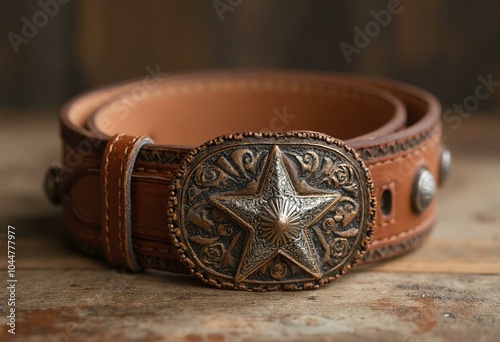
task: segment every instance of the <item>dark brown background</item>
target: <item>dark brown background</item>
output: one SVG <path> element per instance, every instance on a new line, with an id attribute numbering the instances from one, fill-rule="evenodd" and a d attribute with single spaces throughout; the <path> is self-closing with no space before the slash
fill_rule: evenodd
<path id="1" fill-rule="evenodd" d="M 493 0 L 473 1 L 460 0 L 432 1 L 401 0 L 402 12 L 391 16 L 391 22 L 358 54 L 353 54 L 351 64 L 346 61 L 339 46 L 342 41 L 353 45 L 355 26 L 362 28 L 374 18 L 370 12 L 388 9 L 388 1 L 216 0 L 232 8 L 219 16 L 213 0 L 195 1 L 135 0 L 63 0 L 68 2 L 60 7 L 27 43 L 19 44 L 17 54 L 8 38 L 9 33 L 21 35 L 25 16 L 32 24 L 38 12 L 43 11 L 39 1 L 1 1 L 0 32 L 3 36 L 0 46 L 0 105 L 12 107 L 50 106 L 55 109 L 71 96 L 88 88 L 124 79 L 145 76 L 147 66 L 169 73 L 181 71 L 233 67 L 278 67 L 358 72 L 384 75 L 416 84 L 430 90 L 440 98 L 446 108 L 473 95 L 480 75 L 500 80 L 500 1 Z M 500 89 L 480 103 L 480 111 L 488 110 L 500 105 Z M 41 0 L 46 4 L 56 0 Z"/>
<path id="2" fill-rule="evenodd" d="M 60 158 L 61 145 L 56 115 L 62 103 L 71 96 L 92 87 L 128 78 L 145 77 L 147 66 L 167 72 L 228 67 L 280 67 L 363 72 L 384 75 L 420 85 L 438 95 L 446 111 L 474 96 L 480 75 L 500 81 L 500 1 L 402 0 L 403 10 L 348 64 L 339 47 L 340 42 L 353 43 L 355 27 L 363 27 L 373 19 L 370 11 L 387 9 L 387 1 L 351 1 L 243 0 L 220 20 L 212 0 L 194 1 L 69 0 L 16 54 L 8 39 L 9 33 L 21 34 L 24 16 L 30 21 L 41 9 L 38 1 L 0 0 L 0 283 L 7 277 L 6 225 L 16 226 L 17 298 L 17 340 L 28 341 L 247 341 L 281 340 L 304 341 L 497 341 L 500 322 L 500 194 L 500 139 L 500 87 L 495 87 L 489 97 L 478 102 L 477 108 L 463 117 L 456 111 L 444 119 L 444 139 L 453 153 L 454 165 L 448 183 L 439 191 L 439 219 L 428 241 L 416 251 L 384 263 L 358 268 L 329 286 L 313 292 L 246 293 L 222 291 L 202 286 L 197 279 L 159 273 L 129 274 L 76 252 L 64 239 L 61 208 L 53 206 L 45 199 L 42 184 L 47 165 Z M 0 286 L 0 341 L 13 341 L 7 330 L 7 286 Z M 225 3 L 241 0 L 220 0 Z"/>

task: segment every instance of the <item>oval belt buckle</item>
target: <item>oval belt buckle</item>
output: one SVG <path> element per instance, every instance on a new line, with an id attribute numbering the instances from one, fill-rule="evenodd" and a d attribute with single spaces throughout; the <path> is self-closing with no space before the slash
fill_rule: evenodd
<path id="1" fill-rule="evenodd" d="M 326 135 L 312 132 L 286 132 L 282 133 L 244 133 L 228 135 L 212 140 L 190 152 L 175 173 L 169 190 L 168 211 L 168 228 L 181 260 L 192 273 L 207 283 L 220 288 L 263 291 L 272 290 L 297 290 L 317 288 L 341 276 L 359 261 L 368 247 L 375 218 L 376 207 L 371 176 L 367 167 L 354 151 L 342 142 Z"/>

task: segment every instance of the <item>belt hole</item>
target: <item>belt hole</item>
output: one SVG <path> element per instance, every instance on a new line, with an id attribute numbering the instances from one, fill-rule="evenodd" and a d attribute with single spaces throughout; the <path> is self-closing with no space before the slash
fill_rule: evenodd
<path id="1" fill-rule="evenodd" d="M 384 216 L 389 216 L 392 210 L 392 193 L 390 189 L 386 189 L 382 192 L 380 203 L 381 201 L 381 211 Z"/>

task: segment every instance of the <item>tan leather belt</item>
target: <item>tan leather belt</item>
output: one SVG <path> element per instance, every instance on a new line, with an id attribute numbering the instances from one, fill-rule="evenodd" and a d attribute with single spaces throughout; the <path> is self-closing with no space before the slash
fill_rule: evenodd
<path id="1" fill-rule="evenodd" d="M 146 79 L 97 90 L 76 98 L 64 107 L 61 117 L 63 145 L 62 166 L 51 168 L 46 180 L 47 195 L 55 202 L 63 202 L 65 222 L 70 238 L 79 249 L 94 256 L 103 257 L 112 264 L 138 271 L 148 268 L 183 273 L 189 272 L 215 287 L 251 290 L 292 290 L 316 288 L 337 278 L 355 265 L 384 259 L 415 249 L 429 232 L 436 218 L 435 180 L 441 181 L 442 152 L 439 102 L 431 95 L 418 88 L 386 79 L 338 74 L 269 71 L 265 70 L 209 73 Z"/>

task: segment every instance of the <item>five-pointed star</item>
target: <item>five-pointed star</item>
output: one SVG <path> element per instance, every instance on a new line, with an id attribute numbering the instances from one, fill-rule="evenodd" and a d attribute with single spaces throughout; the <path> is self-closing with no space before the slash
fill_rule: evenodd
<path id="1" fill-rule="evenodd" d="M 244 195 L 233 193 L 227 193 L 211 196 L 210 201 L 222 211 L 228 215 L 247 231 L 247 236 L 244 248 L 234 278 L 236 282 L 241 282 L 279 254 L 287 258 L 312 276 L 319 279 L 322 275 L 322 271 L 305 230 L 316 222 L 340 200 L 341 195 L 337 192 L 302 195 L 297 193 L 293 182 L 284 162 L 285 157 L 277 146 L 273 146 L 263 169 L 263 176 L 254 194 Z"/>

